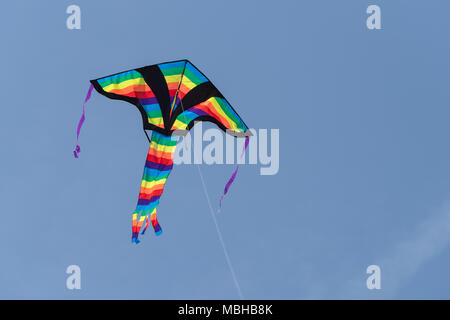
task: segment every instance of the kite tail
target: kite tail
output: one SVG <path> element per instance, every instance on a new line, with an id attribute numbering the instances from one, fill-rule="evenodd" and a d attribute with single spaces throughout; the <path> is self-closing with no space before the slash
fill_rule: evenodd
<path id="1" fill-rule="evenodd" d="M 221 212 L 222 202 L 224 197 L 227 193 L 231 185 L 235 179 L 239 168 L 239 164 L 238 163 L 235 170 L 225 186 L 224 191 L 219 200 L 219 207 L 217 212 L 218 214 Z M 250 138 L 250 136 L 247 136 L 245 142 L 240 158 L 242 160 L 243 157 L 248 146 Z"/>
<path id="2" fill-rule="evenodd" d="M 157 219 L 157 208 L 159 204 L 159 200 L 163 192 L 166 181 L 173 167 L 173 158 L 178 136 L 169 136 L 153 131 L 150 141 L 150 144 L 142 179 L 137 207 L 132 220 L 132 242 L 139 243 L 138 236 L 145 219 L 146 223 L 143 230 L 142 235 L 146 231 L 150 220 L 157 236 L 163 233 Z M 141 214 L 138 221 L 137 213 L 146 213 Z"/>
<path id="3" fill-rule="evenodd" d="M 82 115 L 79 121 L 76 134 L 77 140 L 76 146 L 73 152 L 75 158 L 79 158 L 78 154 L 82 151 L 81 150 L 79 144 L 79 136 L 81 129 L 82 126 L 85 120 L 85 104 L 87 103 L 91 96 L 92 91 L 94 87 L 92 84 L 91 84 L 88 90 L 85 100 L 83 104 Z"/>

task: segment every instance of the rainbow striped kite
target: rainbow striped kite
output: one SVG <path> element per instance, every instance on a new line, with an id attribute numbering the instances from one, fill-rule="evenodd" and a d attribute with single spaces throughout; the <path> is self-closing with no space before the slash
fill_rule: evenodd
<path id="1" fill-rule="evenodd" d="M 158 222 L 156 210 L 163 192 L 165 183 L 173 167 L 173 158 L 178 136 L 184 135 L 192 128 L 196 121 L 208 121 L 214 123 L 220 128 L 233 136 L 246 138 L 244 152 L 248 144 L 251 133 L 246 125 L 226 99 L 204 74 L 200 71 L 188 60 L 178 60 L 144 67 L 119 73 L 98 79 L 92 80 L 83 108 L 83 113 L 77 128 L 77 143 L 73 154 L 77 158 L 81 151 L 78 142 L 81 127 L 85 119 L 85 103 L 89 100 L 93 87 L 101 94 L 112 99 L 124 100 L 136 106 L 141 113 L 144 131 L 148 137 L 146 130 L 152 130 L 149 149 L 145 165 L 136 209 L 132 215 L 132 242 L 139 243 L 138 236 L 145 222 L 142 235 L 151 222 L 156 234 L 160 235 L 162 230 Z M 227 184 L 220 201 L 227 192 L 237 173 L 238 166 Z"/>

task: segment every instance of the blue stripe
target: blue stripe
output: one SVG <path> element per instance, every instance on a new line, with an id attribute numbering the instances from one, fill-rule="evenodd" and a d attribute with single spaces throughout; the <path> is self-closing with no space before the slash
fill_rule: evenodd
<path id="1" fill-rule="evenodd" d="M 180 61 L 178 62 L 172 62 L 168 63 L 160 64 L 157 66 L 161 69 L 164 69 L 179 68 L 184 66 L 185 62 L 186 61 Z"/>
<path id="2" fill-rule="evenodd" d="M 157 111 L 161 111 L 160 108 L 159 104 L 150 104 L 146 105 L 143 105 L 143 107 L 146 112 Z"/>
<path id="3" fill-rule="evenodd" d="M 162 171 L 150 168 L 145 167 L 144 170 L 144 174 L 149 175 L 155 178 L 161 178 L 168 177 L 169 173 L 170 175 L 171 170 L 168 170 Z"/>
<path id="4" fill-rule="evenodd" d="M 186 66 L 186 70 L 187 69 L 197 77 L 202 83 L 208 81 L 208 79 L 195 68 L 192 64 L 188 62 Z"/>
<path id="5" fill-rule="evenodd" d="M 125 75 L 132 74 L 137 74 L 142 77 L 142 75 L 138 72 L 134 70 L 129 71 L 125 72 L 116 75 L 110 76 L 97 80 L 100 84 L 109 80 L 112 80 L 121 77 Z"/>

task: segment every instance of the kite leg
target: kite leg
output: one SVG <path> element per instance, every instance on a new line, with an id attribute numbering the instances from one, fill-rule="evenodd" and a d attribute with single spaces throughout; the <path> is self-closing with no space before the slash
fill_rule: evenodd
<path id="1" fill-rule="evenodd" d="M 154 229 L 156 235 L 158 236 L 162 234 L 162 230 L 158 222 L 157 217 L 157 215 L 156 208 L 153 213 L 151 215 L 151 219 L 152 225 Z"/>
<path id="2" fill-rule="evenodd" d="M 158 222 L 157 217 L 157 212 L 156 208 L 155 208 L 151 215 L 147 214 L 146 217 L 146 223 L 142 232 L 141 233 L 141 234 L 145 234 L 145 232 L 150 224 L 150 220 L 151 221 L 153 227 L 157 236 L 161 235 L 162 233 L 162 229 Z M 149 215 L 150 217 L 150 219 L 149 220 Z"/>
<path id="3" fill-rule="evenodd" d="M 145 232 L 147 229 L 150 223 L 149 220 L 148 213 L 146 216 L 146 223 L 142 232 L 141 233 L 142 235 L 146 233 Z"/>
<path id="4" fill-rule="evenodd" d="M 139 231 L 145 219 L 145 215 L 142 215 L 140 211 L 135 211 L 132 216 L 132 242 L 139 243 L 138 237 Z"/>
<path id="5" fill-rule="evenodd" d="M 135 211 L 132 215 L 132 242 L 136 242 L 137 240 L 137 224 L 138 216 L 141 214 L 137 211 Z"/>

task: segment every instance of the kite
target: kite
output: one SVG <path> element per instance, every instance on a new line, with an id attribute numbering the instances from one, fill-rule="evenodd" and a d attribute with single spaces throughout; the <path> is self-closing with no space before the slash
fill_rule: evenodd
<path id="1" fill-rule="evenodd" d="M 109 98 L 126 101 L 136 106 L 142 117 L 144 131 L 150 144 L 144 168 L 137 206 L 132 215 L 132 242 L 139 243 L 138 237 L 139 233 L 144 234 L 151 221 L 156 235 L 163 233 L 157 219 L 157 208 L 167 179 L 173 167 L 173 159 L 178 137 L 186 134 L 194 125 L 198 121 L 207 121 L 213 123 L 230 135 L 237 137 L 246 137 L 241 157 L 244 153 L 249 143 L 249 138 L 252 134 L 248 127 L 227 100 L 205 75 L 189 61 L 185 59 L 157 64 L 131 70 L 92 80 L 89 90 L 83 105 L 83 112 L 77 128 L 77 143 L 73 154 L 77 159 L 81 151 L 78 141 L 81 128 L 85 119 L 85 104 L 89 99 L 94 88 L 99 93 Z M 236 176 L 238 168 L 237 166 L 225 187 L 224 192 L 220 199 L 219 210 L 221 206 L 222 200 Z M 150 139 L 145 130 L 153 130 Z"/>

